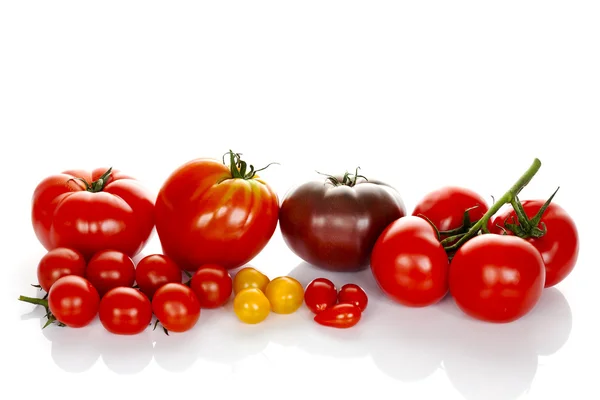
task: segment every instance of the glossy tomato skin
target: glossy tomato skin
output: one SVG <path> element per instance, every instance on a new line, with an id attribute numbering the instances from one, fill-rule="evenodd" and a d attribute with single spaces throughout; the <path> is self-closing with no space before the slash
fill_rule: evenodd
<path id="1" fill-rule="evenodd" d="M 44 255 L 38 264 L 37 271 L 38 282 L 44 291 L 48 292 L 55 281 L 64 276 L 70 275 L 85 276 L 86 261 L 82 254 L 75 250 L 67 248 L 60 247 L 49 251 L 48 253 Z"/>
<path id="2" fill-rule="evenodd" d="M 565 209 L 553 201 L 545 211 L 540 223 L 539 227 L 542 228 L 541 222 L 545 224 L 547 232 L 543 237 L 528 239 L 540 253 L 544 261 L 546 272 L 545 287 L 552 287 L 564 280 L 573 270 L 577 261 L 579 252 L 579 235 L 575 222 Z M 499 227 L 505 227 L 505 220 L 513 224 L 512 217 L 517 221 L 515 212 L 513 208 L 509 208 L 495 216 L 491 232 L 500 234 L 505 232 Z M 525 212 L 529 218 L 534 217 L 546 201 L 537 199 L 521 201 Z"/>
<path id="3" fill-rule="evenodd" d="M 95 193 L 89 192 L 78 178 L 83 178 L 89 183 L 95 181 L 107 171 L 104 167 L 91 172 L 73 170 L 50 176 L 40 182 L 33 193 L 31 218 L 34 230 L 38 239 L 45 248 L 49 250 L 59 247 L 66 247 L 78 250 L 88 259 L 98 251 L 110 248 L 121 251 L 132 257 L 139 253 L 150 238 L 154 224 L 154 196 L 135 179 L 123 174 L 119 171 L 113 170 L 106 185 L 102 191 Z"/>
<path id="4" fill-rule="evenodd" d="M 439 241 L 432 226 L 422 218 L 414 216 L 407 216 L 394 222 L 382 233 L 374 247 L 371 259 L 371 269 L 374 277 L 382 291 L 393 300 L 404 305 L 414 307 L 422 307 L 434 304 L 440 301 L 448 292 L 448 274 L 449 262 L 445 250 Z"/>
<path id="5" fill-rule="evenodd" d="M 98 313 L 100 298 L 98 292 L 89 281 L 82 277 L 74 275 L 70 275 L 59 278 L 53 285 L 48 293 L 48 305 L 49 309 L 56 319 L 67 326 L 74 328 L 81 328 L 91 323 Z"/>
<path id="6" fill-rule="evenodd" d="M 200 304 L 194 292 L 187 286 L 181 283 L 168 283 L 157 290 L 152 299 L 152 311 L 166 330 L 174 332 L 184 332 L 193 328 L 199 319 L 201 312 Z"/>
<path id="7" fill-rule="evenodd" d="M 256 288 L 264 292 L 265 292 L 268 285 L 270 281 L 269 277 L 255 268 L 251 267 L 244 267 L 238 271 L 235 275 L 233 279 L 233 290 L 235 294 L 240 292 L 245 289 L 252 288 Z"/>
<path id="8" fill-rule="evenodd" d="M 98 291 L 101 297 L 110 290 L 117 287 L 132 287 L 135 281 L 135 265 L 131 258 L 124 253 L 114 250 L 102 250 L 95 254 L 88 263 L 86 271 L 86 277 L 94 286 Z"/>
<path id="9" fill-rule="evenodd" d="M 522 317 L 534 308 L 542 294 L 545 278 L 545 270 L 542 257 L 532 244 L 518 237 L 505 235 L 485 234 L 473 238 L 460 247 L 454 256 L 451 263 L 449 279 L 450 291 L 458 307 L 467 314 L 477 319 L 490 322 L 502 323 L 511 322 Z"/>
<path id="10" fill-rule="evenodd" d="M 412 214 L 414 216 L 424 215 L 428 219 L 441 231 L 445 231 L 460 228 L 463 224 L 464 213 L 467 209 L 471 209 L 469 213 L 470 222 L 474 222 L 482 218 L 489 208 L 485 199 L 475 192 L 467 188 L 456 186 L 445 186 L 429 193 L 422 198 L 417 204 Z"/>
<path id="11" fill-rule="evenodd" d="M 335 305 L 338 299 L 338 294 L 336 286 L 331 280 L 324 278 L 316 278 L 308 284 L 305 290 L 305 303 L 310 310 L 315 314 L 317 314 Z"/>
<path id="12" fill-rule="evenodd" d="M 393 221 L 406 215 L 406 208 L 399 193 L 390 186 L 376 181 L 359 178 L 355 186 L 336 186 L 328 181 L 314 181 L 303 184 L 290 191 L 283 200 L 280 213 L 280 228 L 286 244 L 293 252 L 305 261 L 313 265 L 326 270 L 348 272 L 361 270 L 368 268 L 370 255 L 374 244 L 381 232 Z"/>
<path id="13" fill-rule="evenodd" d="M 233 303 L 234 312 L 240 321 L 247 324 L 257 324 L 265 320 L 270 314 L 271 310 L 271 306 L 269 301 L 263 292 L 257 288 L 252 287 L 241 290 L 235 297 Z"/>
<path id="14" fill-rule="evenodd" d="M 279 314 L 289 314 L 293 313 L 299 309 L 303 303 L 304 299 L 304 289 L 300 283 L 294 278 L 287 276 L 282 276 L 274 279 L 269 282 L 264 293 L 269 301 L 272 312 Z"/>
<path id="15" fill-rule="evenodd" d="M 334 328 L 345 329 L 355 326 L 362 318 L 362 313 L 359 307 L 353 304 L 343 303 L 345 304 L 337 304 L 315 315 L 314 321 L 322 325 Z"/>
<path id="16" fill-rule="evenodd" d="M 231 296 L 233 289 L 232 279 L 227 269 L 217 264 L 206 264 L 197 269 L 191 279 L 190 286 L 196 295 L 200 304 L 201 308 L 209 308 L 207 309 L 217 308 L 225 305 Z"/>
<path id="17" fill-rule="evenodd" d="M 135 281 L 142 292 L 151 298 L 158 289 L 165 284 L 170 283 L 181 283 L 182 279 L 181 270 L 174 261 L 165 255 L 157 254 L 151 254 L 141 259 L 138 263 L 135 269 Z"/>
<path id="18" fill-rule="evenodd" d="M 125 335 L 133 335 L 141 333 L 147 328 L 151 321 L 152 317 L 152 309 L 150 301 L 146 295 L 133 288 L 122 287 L 118 287 L 111 290 L 104 295 L 100 301 L 99 310 L 99 318 L 105 329 L 114 334 Z"/>
<path id="19" fill-rule="evenodd" d="M 368 297 L 365 291 L 359 286 L 355 284 L 350 283 L 342 286 L 338 294 L 338 302 L 341 304 L 346 303 L 353 304 L 360 308 L 361 312 L 363 312 L 366 310 L 368 303 Z"/>
<path id="20" fill-rule="evenodd" d="M 233 178 L 229 167 L 215 160 L 207 159 L 197 159 L 184 164 L 173 172 L 163 185 L 158 195 L 156 203 L 156 226 L 164 254 L 172 258 L 181 268 L 192 271 L 205 264 L 219 264 L 228 269 L 233 269 L 245 264 L 255 257 L 265 246 L 272 236 L 277 226 L 279 207 L 279 201 L 277 195 L 267 183 L 258 177 L 250 179 Z"/>

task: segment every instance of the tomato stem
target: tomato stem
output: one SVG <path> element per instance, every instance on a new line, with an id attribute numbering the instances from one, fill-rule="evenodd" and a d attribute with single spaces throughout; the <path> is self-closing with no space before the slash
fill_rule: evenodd
<path id="1" fill-rule="evenodd" d="M 46 299 L 40 298 L 36 298 L 24 296 L 19 296 L 18 300 L 33 304 L 40 305 L 44 306 L 47 310 L 48 306 L 48 300 Z"/>
<path id="2" fill-rule="evenodd" d="M 358 178 L 362 178 L 368 181 L 368 180 L 365 176 L 358 174 L 359 167 L 357 167 L 354 174 L 349 173 L 351 172 L 346 171 L 343 176 L 341 181 L 336 177 L 332 175 L 323 173 L 316 171 L 318 174 L 323 175 L 327 177 L 326 181 L 329 181 L 332 185 L 337 186 L 346 186 L 353 187 L 357 184 Z"/>
<path id="3" fill-rule="evenodd" d="M 76 178 L 72 178 L 67 181 L 68 183 L 72 180 L 78 180 L 82 182 L 88 192 L 95 193 L 103 191 L 109 180 L 112 172 L 112 166 L 99 178 L 95 181 L 90 184 L 85 179 L 80 177 Z"/>
<path id="4" fill-rule="evenodd" d="M 257 172 L 263 171 L 273 164 L 279 164 L 275 162 L 270 163 L 266 166 L 257 170 L 253 165 L 249 165 L 241 159 L 241 153 L 235 153 L 230 149 L 223 157 L 223 164 L 227 165 L 225 161 L 225 158 L 228 154 L 230 159 L 229 164 L 232 178 L 237 179 L 242 179 L 249 180 L 255 178 Z"/>

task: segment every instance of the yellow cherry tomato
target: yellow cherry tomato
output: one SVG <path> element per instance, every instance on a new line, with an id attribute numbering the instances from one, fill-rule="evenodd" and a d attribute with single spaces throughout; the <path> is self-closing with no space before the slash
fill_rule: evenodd
<path id="1" fill-rule="evenodd" d="M 304 287 L 295 279 L 287 276 L 274 278 L 267 286 L 265 293 L 266 296 L 271 305 L 271 310 L 276 313 L 281 314 L 289 314 L 295 312 L 303 304 L 304 296 Z"/>
<path id="2" fill-rule="evenodd" d="M 238 271 L 235 275 L 233 281 L 233 289 L 235 294 L 236 294 L 247 288 L 255 288 L 259 289 L 264 293 L 268 284 L 270 280 L 266 275 L 254 268 L 250 267 L 246 267 Z"/>
<path id="3" fill-rule="evenodd" d="M 248 288 L 243 290 L 242 290 L 235 296 L 233 304 L 234 311 L 240 321 L 249 324 L 256 324 L 265 320 L 268 316 L 270 312 L 270 304 L 266 296 L 260 289 L 254 288 Z"/>

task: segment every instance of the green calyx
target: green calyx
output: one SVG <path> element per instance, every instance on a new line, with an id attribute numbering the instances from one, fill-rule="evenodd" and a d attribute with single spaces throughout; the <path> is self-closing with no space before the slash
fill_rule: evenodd
<path id="1" fill-rule="evenodd" d="M 356 185 L 359 178 L 362 178 L 368 181 L 368 180 L 365 176 L 358 174 L 359 167 L 357 167 L 354 174 L 347 171 L 344 174 L 341 180 L 333 175 L 321 173 L 317 171 L 320 175 L 323 175 L 327 177 L 326 181 L 330 183 L 335 186 L 346 186 L 353 187 Z"/>
<path id="2" fill-rule="evenodd" d="M 255 178 L 257 172 L 263 171 L 273 164 L 279 164 L 274 162 L 269 164 L 263 168 L 257 169 L 252 165 L 250 165 L 246 162 L 241 159 L 241 153 L 235 153 L 230 149 L 223 157 L 223 164 L 228 165 L 224 159 L 229 155 L 229 166 L 231 173 L 232 179 L 242 179 L 249 180 Z"/>
<path id="3" fill-rule="evenodd" d="M 103 191 L 109 180 L 112 172 L 112 166 L 99 178 L 95 181 L 89 183 L 83 178 L 75 178 L 69 179 L 69 181 L 73 180 L 77 180 L 82 181 L 85 186 L 87 192 L 95 193 Z"/>

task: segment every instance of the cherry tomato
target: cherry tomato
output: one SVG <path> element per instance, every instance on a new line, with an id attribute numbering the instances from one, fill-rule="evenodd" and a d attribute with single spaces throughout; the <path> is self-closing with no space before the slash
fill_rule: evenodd
<path id="1" fill-rule="evenodd" d="M 236 294 L 245 289 L 250 288 L 257 288 L 264 292 L 270 280 L 266 275 L 254 268 L 250 267 L 245 267 L 236 273 L 233 279 L 233 290 L 235 294 Z"/>
<path id="2" fill-rule="evenodd" d="M 127 335 L 134 335 L 140 333 L 146 329 L 150 323 L 152 318 L 152 309 L 150 301 L 146 295 L 135 289 L 126 287 L 119 287 L 110 290 L 101 298 L 99 309 L 99 318 L 105 329 L 114 334 Z"/>
<path id="3" fill-rule="evenodd" d="M 303 303 L 304 297 L 304 288 L 296 279 L 286 276 L 274 278 L 268 285 L 266 289 L 265 294 L 270 303 L 272 311 L 278 314 L 290 314 L 298 310 Z"/>
<path id="4" fill-rule="evenodd" d="M 208 264 L 198 268 L 191 279 L 190 286 L 196 295 L 202 308 L 215 308 L 223 306 L 227 302 L 231 295 L 232 291 L 232 279 L 227 269 L 219 265 L 213 264 Z"/>
<path id="5" fill-rule="evenodd" d="M 371 258 L 371 267 L 375 280 L 384 293 L 393 300 L 406 306 L 419 307 L 431 305 L 440 301 L 448 293 L 448 272 L 449 264 L 448 257 L 442 245 L 438 240 L 434 229 L 428 222 L 421 218 L 414 216 L 407 216 L 397 220 L 388 227 L 377 240 Z"/>
<path id="6" fill-rule="evenodd" d="M 94 255 L 87 265 L 86 273 L 86 277 L 98 291 L 101 297 L 110 290 L 117 287 L 132 287 L 135 281 L 135 265 L 131 258 L 124 253 L 114 250 L 102 250 Z"/>
<path id="7" fill-rule="evenodd" d="M 367 307 L 368 303 L 368 297 L 365 291 L 359 286 L 355 284 L 344 284 L 341 288 L 338 294 L 338 301 L 340 304 L 345 303 L 353 304 L 360 308 L 361 312 L 364 312 Z"/>
<path id="8" fill-rule="evenodd" d="M 82 277 L 74 275 L 70 275 L 59 278 L 53 285 L 48 293 L 48 305 L 49 309 L 56 319 L 69 327 L 78 328 L 86 326 L 94 319 L 98 312 L 100 299 L 98 292 L 90 282 Z"/>
<path id="9" fill-rule="evenodd" d="M 240 321 L 249 324 L 256 324 L 265 320 L 270 313 L 271 306 L 268 299 L 260 289 L 254 288 L 247 288 L 236 294 L 233 305 L 234 311 Z"/>
<path id="10" fill-rule="evenodd" d="M 51 250 L 43 256 L 38 265 L 37 270 L 37 275 L 38 281 L 43 290 L 48 292 L 55 281 L 64 276 L 70 275 L 85 276 L 86 261 L 81 253 L 72 249 L 59 247 Z"/>
<path id="11" fill-rule="evenodd" d="M 333 282 L 325 278 L 316 278 L 307 285 L 304 296 L 306 305 L 312 312 L 316 314 L 323 311 L 328 308 L 331 307 L 337 303 L 338 297 L 337 289 Z"/>
<path id="12" fill-rule="evenodd" d="M 539 251 L 544 261 L 546 272 L 545 287 L 552 287 L 565 279 L 573 270 L 579 255 L 579 237 L 577 228 L 574 221 L 566 211 L 553 201 L 545 211 L 538 227 L 542 229 L 542 222 L 546 227 L 547 231 L 545 235 L 540 238 L 534 238 L 528 239 Z M 491 231 L 495 233 L 502 233 L 505 231 L 500 227 L 505 227 L 505 222 L 513 223 L 512 218 L 518 223 L 514 209 L 512 207 L 495 217 Z M 526 214 L 529 218 L 533 218 L 545 202 L 545 200 L 524 200 L 522 204 Z"/>
<path id="13" fill-rule="evenodd" d="M 337 304 L 315 315 L 314 320 L 318 323 L 325 326 L 342 329 L 353 327 L 360 321 L 362 314 L 360 308 L 353 304 L 346 303 L 342 304 Z"/>
<path id="14" fill-rule="evenodd" d="M 151 299 L 157 289 L 167 283 L 182 283 L 181 269 L 176 265 L 174 261 L 167 256 L 159 254 L 153 254 L 145 257 L 139 261 L 135 271 L 135 279 L 140 290 Z"/>
<path id="15" fill-rule="evenodd" d="M 167 283 L 158 289 L 155 293 L 152 299 L 152 309 L 155 315 L 166 330 L 176 332 L 184 332 L 193 328 L 199 319 L 201 311 L 200 303 L 192 290 L 187 286 L 181 283 Z"/>
<path id="16" fill-rule="evenodd" d="M 467 314 L 480 320 L 494 322 L 510 322 L 523 316 L 534 308 L 541 296 L 544 287 L 545 273 L 543 259 L 535 247 L 526 240 L 514 236 L 485 234 L 473 238 L 459 248 L 451 263 L 449 278 L 450 291 L 457 305 Z"/>
<path id="17" fill-rule="evenodd" d="M 446 231 L 459 228 L 463 225 L 463 219 L 465 211 L 470 208 L 469 217 L 471 223 L 481 219 L 488 210 L 487 202 L 478 194 L 470 189 L 454 186 L 447 186 L 438 189 L 427 194 L 419 201 L 412 214 L 414 216 L 424 215 L 428 219 L 441 231 Z"/>

